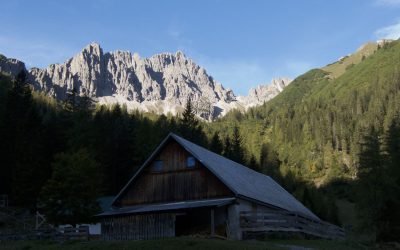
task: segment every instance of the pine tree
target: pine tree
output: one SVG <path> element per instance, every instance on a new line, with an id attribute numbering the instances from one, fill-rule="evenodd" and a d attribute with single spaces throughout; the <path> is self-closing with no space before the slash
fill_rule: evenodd
<path id="1" fill-rule="evenodd" d="M 257 161 L 254 155 L 252 154 L 249 161 L 248 166 L 250 168 L 256 171 L 259 171 L 259 167 L 258 166 Z"/>
<path id="2" fill-rule="evenodd" d="M 228 134 L 225 138 L 224 143 L 223 156 L 225 156 L 227 158 L 232 159 L 232 145 L 231 140 L 229 135 Z"/>
<path id="3" fill-rule="evenodd" d="M 395 241 L 400 233 L 400 168 L 399 164 L 400 160 L 400 125 L 397 118 L 394 118 L 389 127 L 384 139 L 385 141 L 384 145 L 385 151 L 385 164 L 387 168 L 386 174 L 387 176 L 385 185 L 389 187 L 386 189 L 391 191 L 386 194 L 385 205 L 382 214 L 382 226 L 380 230 L 379 238 L 384 241 Z"/>
<path id="4" fill-rule="evenodd" d="M 210 150 L 217 154 L 222 154 L 223 149 L 223 145 L 220 139 L 219 133 L 217 132 L 215 132 L 211 140 L 210 145 Z"/>
<path id="5" fill-rule="evenodd" d="M 277 154 L 270 148 L 272 147 L 265 143 L 263 143 L 261 147 L 260 156 L 260 166 L 263 171 L 272 178 L 276 180 L 276 181 L 280 181 L 281 178 L 279 169 L 280 165 L 280 163 Z"/>
<path id="6" fill-rule="evenodd" d="M 199 123 L 196 117 L 195 116 L 195 112 L 190 98 L 188 98 L 186 104 L 184 112 L 182 114 L 181 123 L 182 125 L 190 130 L 191 129 L 197 129 L 199 125 Z"/>
<path id="7" fill-rule="evenodd" d="M 77 105 L 78 112 L 80 112 L 84 115 L 91 115 L 89 114 L 93 111 L 94 105 L 93 99 L 86 93 L 82 96 L 78 97 L 78 107 Z"/>
<path id="8" fill-rule="evenodd" d="M 199 139 L 201 131 L 201 128 L 197 119 L 195 115 L 195 112 L 190 98 L 188 98 L 186 104 L 185 109 L 180 120 L 180 131 L 183 137 L 191 141 L 197 142 L 201 139 Z"/>
<path id="9" fill-rule="evenodd" d="M 387 196 L 387 192 L 389 192 L 387 185 L 390 182 L 386 172 L 383 153 L 381 147 L 380 137 L 378 132 L 373 126 L 366 135 L 365 135 L 361 144 L 361 151 L 359 155 L 358 187 L 357 196 L 357 201 L 358 214 L 361 221 L 362 230 L 368 231 L 374 235 L 375 235 L 375 240 L 379 240 L 383 224 L 382 223 L 382 217 Z"/>
<path id="10" fill-rule="evenodd" d="M 78 104 L 77 100 L 78 96 L 78 92 L 76 88 L 71 89 L 73 90 L 68 90 L 66 94 L 68 95 L 63 103 L 63 109 L 68 113 L 75 113 L 78 109 Z"/>
<path id="11" fill-rule="evenodd" d="M 244 157 L 245 159 L 244 151 L 242 143 L 242 138 L 240 134 L 239 129 L 237 126 L 235 126 L 233 131 L 232 140 L 232 160 L 242 164 L 244 163 Z"/>
<path id="12" fill-rule="evenodd" d="M 2 160 L 2 164 L 8 169 L 5 171 L 6 177 L 6 192 L 10 194 L 11 203 L 15 205 L 33 208 L 36 202 L 36 198 L 40 190 L 43 180 L 47 178 L 48 166 L 45 161 L 46 153 L 43 149 L 45 136 L 42 121 L 32 97 L 31 89 L 27 82 L 25 71 L 21 71 L 16 77 L 10 90 L 7 96 L 5 118 L 7 122 L 4 128 L 6 132 L 4 140 L 0 143 L 4 144 L 5 151 Z"/>
<path id="13" fill-rule="evenodd" d="M 391 123 L 385 136 L 385 150 L 387 154 L 387 163 L 389 167 L 390 174 L 396 177 L 399 185 L 400 183 L 400 165 L 399 167 L 400 159 L 400 125 L 396 118 L 391 122 Z"/>

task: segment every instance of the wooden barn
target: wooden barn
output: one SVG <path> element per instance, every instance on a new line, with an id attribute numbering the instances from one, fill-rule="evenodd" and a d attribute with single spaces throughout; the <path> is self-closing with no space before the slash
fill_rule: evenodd
<path id="1" fill-rule="evenodd" d="M 199 234 L 218 235 L 232 239 L 242 239 L 259 233 L 282 232 L 297 233 L 325 238 L 341 238 L 345 235 L 341 228 L 320 220 L 320 219 L 271 178 L 205 149 L 174 134 L 169 134 L 115 198 L 109 211 L 100 214 L 102 237 L 106 240 L 131 240 L 170 237 L 193 234 Z"/>

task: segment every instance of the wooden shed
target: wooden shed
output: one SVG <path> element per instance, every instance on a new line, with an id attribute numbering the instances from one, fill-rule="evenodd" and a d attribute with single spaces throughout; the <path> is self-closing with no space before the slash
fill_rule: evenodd
<path id="1" fill-rule="evenodd" d="M 271 178 L 205 149 L 176 135 L 171 133 L 162 142 L 115 198 L 109 211 L 100 214 L 102 237 L 107 240 L 129 240 L 159 238 L 193 234 L 221 235 L 231 239 L 240 239 L 252 234 L 274 232 L 289 232 L 300 233 L 325 238 L 341 238 L 345 235 L 341 228 L 320 220 L 320 219 Z"/>

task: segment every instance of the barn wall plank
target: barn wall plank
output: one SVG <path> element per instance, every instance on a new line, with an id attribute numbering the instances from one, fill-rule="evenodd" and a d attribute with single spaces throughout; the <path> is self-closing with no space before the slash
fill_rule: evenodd
<path id="1" fill-rule="evenodd" d="M 120 198 L 120 206 L 126 206 L 173 201 L 204 199 L 228 197 L 233 195 L 231 191 L 216 177 L 196 159 L 195 168 L 189 168 L 186 166 L 187 158 L 191 155 L 175 141 L 171 141 L 160 153 L 141 173 L 132 184 L 124 195 Z M 154 161 L 163 160 L 163 170 L 160 172 L 155 172 L 153 167 Z"/>
<path id="2" fill-rule="evenodd" d="M 175 237 L 175 214 L 171 213 L 161 213 L 157 214 L 153 214 L 131 215 L 127 216 L 103 218 L 102 223 L 102 236 L 104 240 L 130 240 L 153 239 L 171 237 Z"/>

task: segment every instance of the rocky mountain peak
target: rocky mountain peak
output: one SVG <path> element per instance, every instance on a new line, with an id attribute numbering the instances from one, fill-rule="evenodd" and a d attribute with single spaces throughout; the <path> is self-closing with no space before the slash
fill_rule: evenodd
<path id="1" fill-rule="evenodd" d="M 175 54 L 176 58 L 180 59 L 183 58 L 181 59 L 186 59 L 186 55 L 180 50 L 178 50 Z"/>
<path id="2" fill-rule="evenodd" d="M 201 105 L 199 115 L 209 118 L 215 116 L 215 105 L 220 101 L 228 103 L 235 99 L 233 92 L 224 89 L 222 85 L 218 85 L 207 73 L 204 69 L 196 64 L 181 51 L 174 53 L 162 53 L 146 58 L 141 58 L 138 54 L 125 51 L 104 52 L 98 43 L 91 43 L 76 55 L 62 64 L 55 64 L 43 69 L 30 69 L 30 79 L 35 89 L 60 99 L 65 99 L 68 91 L 76 89 L 80 95 L 84 94 L 97 99 L 102 103 L 125 103 L 131 108 L 139 108 L 150 112 L 154 108 L 159 114 L 160 108 L 162 113 L 170 112 L 176 114 L 189 97 L 195 102 Z"/>
<path id="3" fill-rule="evenodd" d="M 99 43 L 95 42 L 93 42 L 89 44 L 82 50 L 85 51 L 86 51 L 91 54 L 95 54 L 100 55 L 101 52 L 102 54 L 102 49 Z"/>
<path id="4" fill-rule="evenodd" d="M 158 113 L 169 113 L 176 114 L 181 112 L 188 98 L 192 100 L 197 114 L 201 117 L 208 120 L 221 116 L 231 109 L 236 108 L 242 109 L 247 106 L 256 105 L 277 94 L 289 83 L 288 79 L 281 79 L 273 80 L 270 87 L 259 87 L 250 91 L 248 97 L 237 98 L 231 89 L 226 89 L 209 75 L 206 70 L 198 65 L 181 51 L 174 53 L 162 53 L 146 58 L 142 58 L 136 53 L 125 51 L 104 52 L 98 43 L 94 42 L 85 47 L 73 57 L 60 64 L 53 64 L 44 69 L 32 68 L 28 71 L 29 80 L 35 90 L 40 91 L 61 100 L 66 98 L 68 92 L 74 89 L 81 95 L 88 95 L 102 104 L 126 104 L 129 109 L 136 109 Z M 0 56 L 0 71 L 16 74 L 21 68 L 25 68 L 24 63 Z"/>
<path id="5" fill-rule="evenodd" d="M 288 86 L 292 81 L 293 80 L 287 77 L 284 77 L 280 78 L 273 78 L 269 84 L 263 84 L 259 85 L 255 88 L 250 88 L 248 96 L 239 96 L 238 99 L 240 101 L 244 104 L 246 108 L 252 107 L 254 106 L 261 105 L 265 102 L 273 98 L 281 92 L 282 92 L 284 88 Z"/>
<path id="6" fill-rule="evenodd" d="M 18 74 L 21 70 L 25 70 L 25 64 L 22 62 L 16 59 L 10 58 L 8 58 L 0 54 L 0 72 L 6 73 L 6 74 L 14 76 Z"/>

